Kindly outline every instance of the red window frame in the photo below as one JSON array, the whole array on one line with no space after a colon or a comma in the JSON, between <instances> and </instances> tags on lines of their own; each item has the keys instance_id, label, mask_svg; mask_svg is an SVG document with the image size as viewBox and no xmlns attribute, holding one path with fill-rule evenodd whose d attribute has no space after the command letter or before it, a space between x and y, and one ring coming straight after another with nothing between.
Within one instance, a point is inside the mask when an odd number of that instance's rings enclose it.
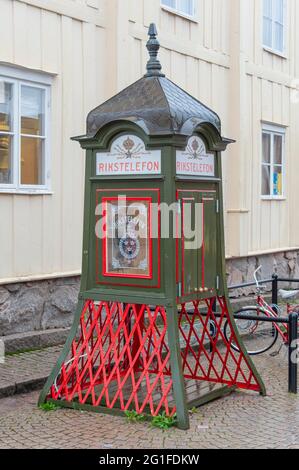
<instances>
[{"instance_id":1,"label":"red window frame","mask_svg":"<svg viewBox=\"0 0 299 470\"><path fill-rule=\"evenodd\" d=\"M128 281L136 279L152 281L155 279L152 259L153 247L153 241L151 236L150 239L150 244L151 248L150 257L150 264L151 277L135 276L132 277L124 274L114 275L109 274L104 276L103 272L100 273L99 254L100 245L102 242L102 249L104 244L104 239L102 240L96 238L96 285L107 285L123 287L134 287L142 289L159 289L161 286L161 214L159 210L158 229L158 237L157 250L158 260L157 271L157 282L153 285L142 285L130 282ZM160 188L116 188L96 189L96 206L106 198L111 199L107 196L101 197L102 193L112 192L120 194L133 193L140 193L153 192L157 194L157 198L154 202L160 205L161 200L160 197ZM125 198L135 200L139 199L142 200L151 199L152 202L154 197L140 197L140 198L129 196ZM152 230L152 212L150 209L150 226ZM100 274L107 280L100 280ZM113 282L113 278L115 281L119 278L119 282ZM115 196L116 200L119 197ZM111 280L109 283L109 277ZM125 282L127 278L128 282Z\"/></svg>"},{"instance_id":2,"label":"red window frame","mask_svg":"<svg viewBox=\"0 0 299 470\"><path fill-rule=\"evenodd\" d=\"M112 273L107 270L108 244L108 238L107 236L103 238L102 247L102 274L104 277L125 278L140 279L144 279L153 280L153 268L152 245L152 213L151 204L153 201L151 197L128 197L124 198L112 197L105 197L101 200L105 205L105 212L107 215L107 206L108 202L117 201L123 199L127 201L136 202L146 201L149 205L148 218L148 225L147 229L148 243L147 254L149 262L149 275L143 275L123 273Z\"/></svg>"}]
</instances>

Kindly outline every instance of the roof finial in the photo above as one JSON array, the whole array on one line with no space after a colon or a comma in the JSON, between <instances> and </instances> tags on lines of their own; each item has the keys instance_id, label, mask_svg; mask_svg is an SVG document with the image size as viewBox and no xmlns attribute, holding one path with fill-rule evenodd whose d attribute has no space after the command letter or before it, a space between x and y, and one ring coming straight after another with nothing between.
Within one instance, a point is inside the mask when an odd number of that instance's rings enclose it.
<instances>
[{"instance_id":1,"label":"roof finial","mask_svg":"<svg viewBox=\"0 0 299 470\"><path fill-rule=\"evenodd\" d=\"M150 58L147 64L147 73L144 77L151 77L155 76L164 77L165 75L161 73L161 69L162 69L160 61L157 59L159 48L160 50L160 44L156 37L158 33L157 34L157 29L155 23L150 23L148 34L150 38L147 43L147 48L149 52Z\"/></svg>"}]
</instances>

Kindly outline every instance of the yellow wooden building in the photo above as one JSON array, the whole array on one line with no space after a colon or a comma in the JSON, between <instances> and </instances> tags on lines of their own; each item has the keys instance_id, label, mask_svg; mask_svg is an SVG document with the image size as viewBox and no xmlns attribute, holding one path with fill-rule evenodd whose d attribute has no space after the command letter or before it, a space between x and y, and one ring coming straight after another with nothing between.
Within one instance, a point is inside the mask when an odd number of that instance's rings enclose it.
<instances>
[{"instance_id":1,"label":"yellow wooden building","mask_svg":"<svg viewBox=\"0 0 299 470\"><path fill-rule=\"evenodd\" d=\"M223 134L238 141L224 155L226 248L228 263L229 282L241 282L251 278L253 270L258 264L263 264L263 273L269 276L275 268L283 274L299 276L299 194L297 181L299 168L299 1L292 0L0 0L0 336L18 332L64 326L70 323L80 275L84 168L84 157L77 144L70 141L70 137L84 132L86 112L144 75L147 57L146 46L148 25L154 21L158 27L161 46L160 58L164 72L172 80L219 113L223 124Z\"/></svg>"}]
</instances>

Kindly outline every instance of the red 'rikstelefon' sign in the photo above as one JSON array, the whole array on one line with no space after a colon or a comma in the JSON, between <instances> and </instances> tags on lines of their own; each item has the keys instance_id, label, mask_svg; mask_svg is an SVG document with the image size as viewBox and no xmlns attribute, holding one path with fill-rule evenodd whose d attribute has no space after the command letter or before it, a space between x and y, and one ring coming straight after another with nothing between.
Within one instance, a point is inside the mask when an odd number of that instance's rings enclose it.
<instances>
[{"instance_id":1,"label":"red 'rikstelefon' sign","mask_svg":"<svg viewBox=\"0 0 299 470\"><path fill-rule=\"evenodd\" d=\"M50 401L66 407L122 414L127 411L156 416L163 413L176 418L179 428L189 428L189 409L230 393L237 388L265 393L264 385L238 334L228 297L225 272L221 153L232 141L221 136L221 123L218 115L163 76L157 56L159 47L155 25L150 25L148 47L150 54L146 76L89 113L87 120L87 135L75 138L86 151L86 173L82 278L78 304L72 328L62 353L40 396L40 403ZM222 333L226 322L228 326L229 336ZM231 344L238 344L240 352L234 350ZM169 229L165 237L166 221Z\"/></svg>"}]
</instances>

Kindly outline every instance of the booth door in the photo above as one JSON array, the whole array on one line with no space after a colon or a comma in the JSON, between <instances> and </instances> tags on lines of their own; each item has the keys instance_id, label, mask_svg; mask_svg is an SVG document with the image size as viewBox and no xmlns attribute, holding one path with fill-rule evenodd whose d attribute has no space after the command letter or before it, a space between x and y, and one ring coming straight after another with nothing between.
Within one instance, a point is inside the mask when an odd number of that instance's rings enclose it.
<instances>
[{"instance_id":1,"label":"booth door","mask_svg":"<svg viewBox=\"0 0 299 470\"><path fill-rule=\"evenodd\" d=\"M181 210L181 240L178 241L179 250L178 271L178 280L181 286L181 296L186 297L201 294L215 294L217 286L217 204L216 191L200 190L192 190L188 191L178 191L178 197Z\"/></svg>"}]
</instances>

